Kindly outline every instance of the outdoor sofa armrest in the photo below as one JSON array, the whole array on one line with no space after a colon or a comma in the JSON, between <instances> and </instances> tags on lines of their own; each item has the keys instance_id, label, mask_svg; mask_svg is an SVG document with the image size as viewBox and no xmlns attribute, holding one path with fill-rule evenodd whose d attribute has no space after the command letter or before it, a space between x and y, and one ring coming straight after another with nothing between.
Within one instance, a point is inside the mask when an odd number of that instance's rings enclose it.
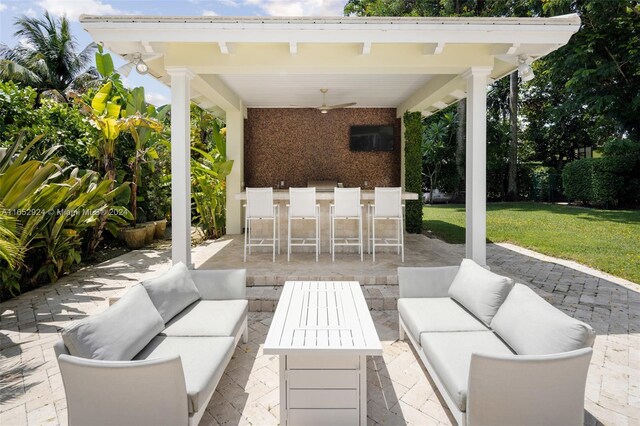
<instances>
[{"instance_id":1,"label":"outdoor sofa armrest","mask_svg":"<svg viewBox=\"0 0 640 426\"><path fill-rule=\"evenodd\" d=\"M399 298L427 298L448 297L448 290L454 278L458 271L459 266L446 266L442 267L398 267Z\"/></svg>"},{"instance_id":2,"label":"outdoor sofa armrest","mask_svg":"<svg viewBox=\"0 0 640 426\"><path fill-rule=\"evenodd\" d=\"M188 403L184 374L180 357L176 356L136 361L105 361L81 358L63 354L58 359L66 395L69 425L187 425L189 420Z\"/></svg>"},{"instance_id":3,"label":"outdoor sofa armrest","mask_svg":"<svg viewBox=\"0 0 640 426\"><path fill-rule=\"evenodd\" d=\"M190 270L191 276L197 287L202 300L223 300L246 299L246 269L233 269L229 270Z\"/></svg>"},{"instance_id":4,"label":"outdoor sofa armrest","mask_svg":"<svg viewBox=\"0 0 640 426\"><path fill-rule=\"evenodd\" d=\"M539 425L544 424L583 425L585 389L588 369L593 350L588 348L552 355L511 355L501 356L481 354L472 354L469 376L467 404L467 423L475 425Z\"/></svg>"}]
</instances>

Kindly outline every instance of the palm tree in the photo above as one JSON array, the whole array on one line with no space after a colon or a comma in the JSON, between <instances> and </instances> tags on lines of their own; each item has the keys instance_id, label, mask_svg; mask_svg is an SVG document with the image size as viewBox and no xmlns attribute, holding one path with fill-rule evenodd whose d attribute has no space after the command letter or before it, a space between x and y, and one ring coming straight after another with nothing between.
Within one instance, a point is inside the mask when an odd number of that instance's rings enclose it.
<instances>
[{"instance_id":1,"label":"palm tree","mask_svg":"<svg viewBox=\"0 0 640 426\"><path fill-rule=\"evenodd\" d=\"M77 43L71 33L68 19L64 17L57 19L46 12L42 18L31 18L23 15L15 20L16 29L14 36L21 41L13 49L5 45L0 45L0 80L13 80L35 88L39 93L67 100L67 95L70 91L83 90L97 82L100 77L91 64L96 46L94 42L86 46L81 52L76 53Z\"/></svg>"}]
</instances>

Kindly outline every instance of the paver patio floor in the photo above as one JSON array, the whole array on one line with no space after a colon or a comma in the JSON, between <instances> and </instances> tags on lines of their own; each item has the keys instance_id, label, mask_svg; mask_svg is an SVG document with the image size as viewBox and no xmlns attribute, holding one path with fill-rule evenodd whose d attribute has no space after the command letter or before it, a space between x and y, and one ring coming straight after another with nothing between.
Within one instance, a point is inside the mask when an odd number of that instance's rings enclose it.
<instances>
[{"instance_id":1,"label":"paver patio floor","mask_svg":"<svg viewBox=\"0 0 640 426\"><path fill-rule=\"evenodd\" d=\"M118 296L140 279L156 275L169 266L169 253L165 250L143 250L130 253L102 264L86 268L63 279L57 284L40 288L2 304L0 311L0 425L66 424L66 405L62 383L52 347L58 336L59 329L69 322L107 309L109 298ZM492 269L526 283L561 310L592 325L598 333L588 377L585 406L587 424L640 424L640 286L620 280L610 279L581 268L575 269L501 246L488 245L488 262ZM430 379L408 342L397 342L397 312L372 310L372 315L384 347L384 355L368 360L369 424L448 424L452 421ZM250 342L239 346L216 391L201 424L244 424L265 425L278 424L278 357L263 355L261 350L272 316L270 312L251 312L249 321ZM424 243L440 254L446 252L453 265L464 253L463 247L425 239ZM214 245L206 243L193 249L193 260L197 267L210 259ZM385 285L387 294L397 293L397 286Z\"/></svg>"}]
</instances>

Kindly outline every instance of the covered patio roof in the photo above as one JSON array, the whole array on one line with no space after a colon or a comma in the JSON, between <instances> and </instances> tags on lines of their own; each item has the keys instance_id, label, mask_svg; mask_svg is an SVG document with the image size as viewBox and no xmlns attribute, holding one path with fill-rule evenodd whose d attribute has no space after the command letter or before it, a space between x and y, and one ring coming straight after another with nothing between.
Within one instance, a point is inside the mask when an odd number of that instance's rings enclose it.
<instances>
[{"instance_id":1,"label":"covered patio roof","mask_svg":"<svg viewBox=\"0 0 640 426\"><path fill-rule=\"evenodd\" d=\"M576 14L551 18L467 18L297 17L166 17L144 16L82 16L80 21L93 38L115 53L124 56L141 53L152 75L168 85L172 83L167 67L188 67L195 75L191 85L191 99L205 108L237 109L257 107L317 106L319 87L330 87L331 101L337 103L355 100L359 107L397 107L399 117L407 110L432 113L466 96L466 82L460 75L473 66L491 67L490 79L498 79L517 69L517 59L521 54L534 60L564 45L580 26L580 20Z\"/></svg>"},{"instance_id":2,"label":"covered patio roof","mask_svg":"<svg viewBox=\"0 0 640 426\"><path fill-rule=\"evenodd\" d=\"M126 58L139 53L148 65L150 74L169 85L172 93L172 184L173 260L191 264L190 228L190 169L189 101L224 115L227 123L227 156L236 163L227 180L227 233L242 233L242 210L236 195L241 192L244 172L244 122L249 107L315 107L321 103L320 88L328 88L327 104L357 102L357 108L392 107L400 119L407 110L429 115L467 97L466 204L466 256L486 265L486 84L516 71L520 60L531 61L562 47L581 26L577 14L548 18L400 18L320 17L232 17L84 16L79 20L93 38L113 52ZM402 154L400 177L404 187L404 158ZM404 136L401 130L400 153L404 153Z\"/></svg>"}]
</instances>

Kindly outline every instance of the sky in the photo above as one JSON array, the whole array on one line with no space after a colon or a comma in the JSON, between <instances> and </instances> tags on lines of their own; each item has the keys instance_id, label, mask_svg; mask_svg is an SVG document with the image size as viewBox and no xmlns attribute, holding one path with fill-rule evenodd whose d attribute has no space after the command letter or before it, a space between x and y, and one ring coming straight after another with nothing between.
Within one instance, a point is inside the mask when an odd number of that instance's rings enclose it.
<instances>
[{"instance_id":1,"label":"sky","mask_svg":"<svg viewBox=\"0 0 640 426\"><path fill-rule=\"evenodd\" d=\"M23 15L33 17L42 15L45 9L55 16L66 16L71 22L71 28L80 50L93 41L77 20L81 14L116 15L158 15L173 16L177 15L206 16L341 16L346 0L187 0L180 1L170 0L0 0L0 43L13 47L21 41L14 37L15 28L12 24L16 18ZM170 92L167 86L151 77L140 75L133 71L124 81L127 86L132 87L144 86L148 102L160 105L170 102ZM122 65L124 60L112 54L116 68Z\"/></svg>"}]
</instances>

